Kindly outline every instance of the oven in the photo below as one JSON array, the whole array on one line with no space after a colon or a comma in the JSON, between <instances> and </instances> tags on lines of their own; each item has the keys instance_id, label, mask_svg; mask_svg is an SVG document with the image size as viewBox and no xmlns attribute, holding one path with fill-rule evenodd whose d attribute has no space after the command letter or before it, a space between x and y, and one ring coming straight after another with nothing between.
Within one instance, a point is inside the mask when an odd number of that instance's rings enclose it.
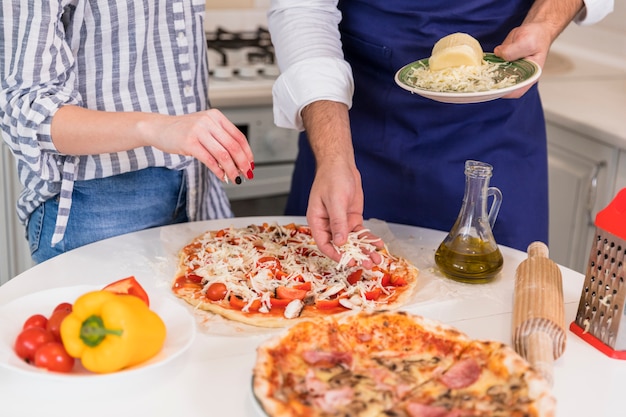
<instances>
[{"instance_id":1,"label":"oven","mask_svg":"<svg viewBox=\"0 0 626 417\"><path fill-rule=\"evenodd\" d=\"M212 107L217 108L246 135L254 155L255 168L253 180L245 180L239 185L230 183L224 185L235 216L282 215L290 186L294 163L297 152L298 131L276 127L273 120L272 99L271 89L274 81L278 75L278 69L275 63L273 49L267 29L260 26L255 29L247 31L230 31L218 26L214 31L207 31L207 40L209 64L209 99Z\"/></svg>"}]
</instances>

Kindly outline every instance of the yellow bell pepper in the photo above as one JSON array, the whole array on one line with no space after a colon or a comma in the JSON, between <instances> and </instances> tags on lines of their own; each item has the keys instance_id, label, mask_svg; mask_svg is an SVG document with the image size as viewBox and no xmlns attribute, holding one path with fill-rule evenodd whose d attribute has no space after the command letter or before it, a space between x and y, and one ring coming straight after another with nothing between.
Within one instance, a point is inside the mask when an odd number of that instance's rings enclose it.
<instances>
[{"instance_id":1,"label":"yellow bell pepper","mask_svg":"<svg viewBox=\"0 0 626 417\"><path fill-rule=\"evenodd\" d=\"M166 335L166 328L162 319L139 298L132 295L123 295L101 290L84 294L75 301L72 311L62 322L60 332L64 347L71 356L80 359L85 369L98 373L111 373L144 362L157 354L163 347Z\"/></svg>"}]
</instances>

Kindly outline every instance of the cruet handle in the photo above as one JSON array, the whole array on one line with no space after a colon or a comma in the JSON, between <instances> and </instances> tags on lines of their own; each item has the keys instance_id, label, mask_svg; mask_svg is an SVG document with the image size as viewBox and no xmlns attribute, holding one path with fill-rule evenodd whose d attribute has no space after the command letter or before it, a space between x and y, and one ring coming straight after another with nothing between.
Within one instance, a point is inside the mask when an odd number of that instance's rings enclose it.
<instances>
[{"instance_id":1,"label":"cruet handle","mask_svg":"<svg viewBox=\"0 0 626 417\"><path fill-rule=\"evenodd\" d=\"M500 190L496 187L488 187L487 192L487 196L493 196L493 200L489 211L488 218L490 226L493 229L501 204L502 200L502 194Z\"/></svg>"}]
</instances>

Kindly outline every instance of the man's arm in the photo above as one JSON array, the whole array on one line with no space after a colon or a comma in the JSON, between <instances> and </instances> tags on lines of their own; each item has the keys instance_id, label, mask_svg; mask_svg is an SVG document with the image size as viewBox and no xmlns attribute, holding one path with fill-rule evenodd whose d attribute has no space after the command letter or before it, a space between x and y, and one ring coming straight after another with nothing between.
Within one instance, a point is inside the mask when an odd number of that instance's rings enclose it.
<instances>
[{"instance_id":1,"label":"man's arm","mask_svg":"<svg viewBox=\"0 0 626 417\"><path fill-rule=\"evenodd\" d=\"M268 16L268 23L281 73L273 88L275 123L280 126L306 130L316 161L316 174L310 194L307 212L307 219L318 247L325 254L338 262L340 256L332 244L340 246L346 242L348 233L363 229L363 193L360 174L356 167L348 114L354 88L350 65L344 60L338 26L341 17L336 0L331 0L311 2L307 0L272 0Z\"/></svg>"}]
</instances>

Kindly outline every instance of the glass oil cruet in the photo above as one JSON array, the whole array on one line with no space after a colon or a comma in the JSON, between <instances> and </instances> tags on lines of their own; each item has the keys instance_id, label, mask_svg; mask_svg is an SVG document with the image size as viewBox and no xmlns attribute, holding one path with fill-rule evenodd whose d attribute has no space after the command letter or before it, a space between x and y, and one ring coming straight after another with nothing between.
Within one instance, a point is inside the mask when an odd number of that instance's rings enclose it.
<instances>
[{"instance_id":1,"label":"glass oil cruet","mask_svg":"<svg viewBox=\"0 0 626 417\"><path fill-rule=\"evenodd\" d=\"M498 188L489 186L489 181L492 175L493 167L487 163L471 160L467 160L465 164L465 190L461 210L451 230L435 252L435 262L445 275L455 280L470 283L485 283L491 281L502 268L503 262L503 257L495 241L492 231L502 200L502 193ZM487 204L489 197L494 197L488 213Z\"/></svg>"}]
</instances>

